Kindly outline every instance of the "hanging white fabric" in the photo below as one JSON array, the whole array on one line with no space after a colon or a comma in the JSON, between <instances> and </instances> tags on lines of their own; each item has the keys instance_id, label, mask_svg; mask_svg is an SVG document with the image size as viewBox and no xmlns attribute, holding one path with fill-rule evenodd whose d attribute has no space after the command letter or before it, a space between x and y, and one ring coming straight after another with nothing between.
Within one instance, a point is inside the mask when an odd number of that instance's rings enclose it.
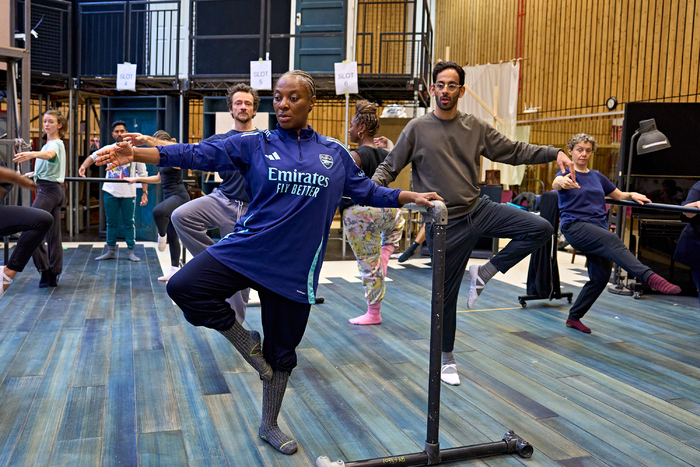
<instances>
[{"instance_id":1,"label":"hanging white fabric","mask_svg":"<svg viewBox=\"0 0 700 467\"><path fill-rule=\"evenodd\" d=\"M520 61L503 63L464 67L465 73L465 84L502 120L504 124L497 123L491 113L468 92L459 100L458 109L463 112L472 114L495 126L497 130L510 139L516 140L517 101ZM484 158L481 170L481 180L485 179L485 170L500 170L501 174L500 180L502 184L511 185L519 185L525 173L525 166L514 166L492 162Z\"/></svg>"}]
</instances>

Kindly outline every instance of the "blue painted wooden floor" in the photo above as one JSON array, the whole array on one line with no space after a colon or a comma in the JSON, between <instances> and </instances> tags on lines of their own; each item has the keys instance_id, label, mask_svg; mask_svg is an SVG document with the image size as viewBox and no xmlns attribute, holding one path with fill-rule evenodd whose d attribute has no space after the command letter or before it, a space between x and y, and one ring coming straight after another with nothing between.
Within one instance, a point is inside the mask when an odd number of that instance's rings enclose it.
<instances>
[{"instance_id":1,"label":"blue painted wooden floor","mask_svg":"<svg viewBox=\"0 0 700 467\"><path fill-rule=\"evenodd\" d=\"M327 303L313 308L309 326L299 350L299 367L292 373L279 424L299 441L300 451L291 457L278 453L257 437L262 387L257 377L219 333L190 326L168 299L154 249L136 246L143 262L93 260L102 250L84 246L66 251L64 273L57 289L37 289L38 276L30 264L0 301L0 466L152 466L310 466L319 455L348 461L423 451L426 429L430 269L391 268L381 326L352 327L346 320L366 311L361 286L338 278L319 288ZM563 302L532 301L525 310L517 306L521 288L494 281L485 290L474 311L459 313L456 354L463 385L442 388L441 447L451 447L499 440L511 428L536 447L532 460L504 456L450 465L611 466L628 465L672 466L700 464L700 315L696 299L646 296L639 300L604 293L585 321L595 331L589 336L563 326L568 306ZM249 308L247 324L260 330L259 309ZM466 292L459 307L466 311Z\"/></svg>"}]
</instances>

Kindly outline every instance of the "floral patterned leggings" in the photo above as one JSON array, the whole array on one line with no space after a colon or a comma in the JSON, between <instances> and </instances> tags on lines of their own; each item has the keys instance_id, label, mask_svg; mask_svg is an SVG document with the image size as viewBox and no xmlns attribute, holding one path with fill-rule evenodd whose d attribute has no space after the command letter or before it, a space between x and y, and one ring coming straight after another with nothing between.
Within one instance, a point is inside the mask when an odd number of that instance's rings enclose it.
<instances>
[{"instance_id":1,"label":"floral patterned leggings","mask_svg":"<svg viewBox=\"0 0 700 467\"><path fill-rule=\"evenodd\" d=\"M382 263L382 247L391 244L397 247L401 237L405 222L399 208L377 208L356 205L345 209L343 219L346 236L356 256L358 263L358 268L362 276L365 294L368 304L374 304L382 301L385 291L385 269Z\"/></svg>"}]
</instances>

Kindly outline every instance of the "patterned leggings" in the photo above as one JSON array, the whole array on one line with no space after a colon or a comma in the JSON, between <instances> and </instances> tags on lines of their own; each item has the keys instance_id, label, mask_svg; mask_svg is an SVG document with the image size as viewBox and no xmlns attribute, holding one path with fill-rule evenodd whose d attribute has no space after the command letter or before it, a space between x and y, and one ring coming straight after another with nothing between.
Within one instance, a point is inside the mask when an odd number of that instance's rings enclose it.
<instances>
[{"instance_id":1,"label":"patterned leggings","mask_svg":"<svg viewBox=\"0 0 700 467\"><path fill-rule=\"evenodd\" d=\"M358 268L362 276L365 293L368 304L374 304L382 301L385 291L384 270L381 259L382 246L393 244L397 246L402 234L405 222L399 208L376 208L356 205L345 209L343 219L346 236L356 256L358 263Z\"/></svg>"}]
</instances>

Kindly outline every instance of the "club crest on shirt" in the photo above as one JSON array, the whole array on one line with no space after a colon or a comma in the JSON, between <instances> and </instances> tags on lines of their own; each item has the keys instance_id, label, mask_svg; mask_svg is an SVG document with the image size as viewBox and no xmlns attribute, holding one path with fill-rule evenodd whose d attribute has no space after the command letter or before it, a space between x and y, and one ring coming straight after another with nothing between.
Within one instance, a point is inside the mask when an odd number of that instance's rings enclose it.
<instances>
[{"instance_id":1,"label":"club crest on shirt","mask_svg":"<svg viewBox=\"0 0 700 467\"><path fill-rule=\"evenodd\" d=\"M328 169L332 167L334 162L332 156L325 154L319 154L319 157L322 164Z\"/></svg>"}]
</instances>

